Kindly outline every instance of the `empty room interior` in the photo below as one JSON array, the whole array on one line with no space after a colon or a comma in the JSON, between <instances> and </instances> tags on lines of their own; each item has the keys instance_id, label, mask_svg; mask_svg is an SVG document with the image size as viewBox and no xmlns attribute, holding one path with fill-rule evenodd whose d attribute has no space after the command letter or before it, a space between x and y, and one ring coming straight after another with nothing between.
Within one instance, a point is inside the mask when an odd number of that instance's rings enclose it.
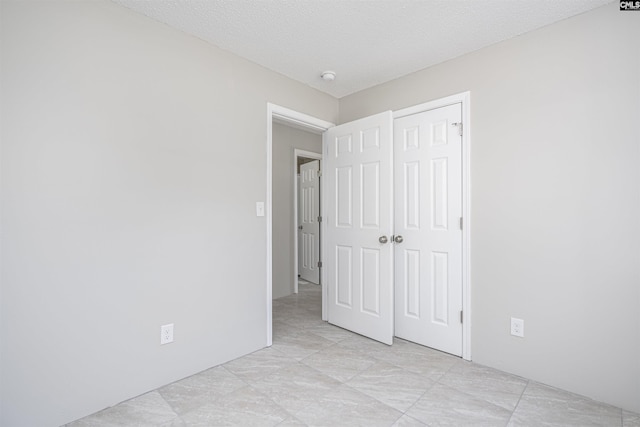
<instances>
[{"instance_id":1,"label":"empty room interior","mask_svg":"<svg viewBox=\"0 0 640 427\"><path fill-rule=\"evenodd\" d=\"M1 0L0 7L1 203L0 426L124 425L256 425L538 425L640 425L640 10L625 1L304 1L134 1ZM265 381L286 373L318 388L312 400L304 390L269 392ZM372 369L398 373L408 390L381 391L373 379ZM297 170L317 158L313 191ZM243 398L272 411L239 413ZM203 374L215 390L199 385L179 393L177 386L199 382ZM349 405L352 418L331 419ZM545 412L562 411L567 418L545 418ZM446 235L452 250L434 246ZM362 362L339 370L346 359ZM379 418L366 422L366 409Z\"/></svg>"}]
</instances>

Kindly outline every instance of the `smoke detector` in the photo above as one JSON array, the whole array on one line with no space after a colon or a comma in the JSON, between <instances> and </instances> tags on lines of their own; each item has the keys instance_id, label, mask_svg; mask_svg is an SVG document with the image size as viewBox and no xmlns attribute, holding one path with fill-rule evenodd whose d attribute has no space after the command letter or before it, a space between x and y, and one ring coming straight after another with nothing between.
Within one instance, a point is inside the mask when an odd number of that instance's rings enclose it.
<instances>
[{"instance_id":1,"label":"smoke detector","mask_svg":"<svg viewBox=\"0 0 640 427\"><path fill-rule=\"evenodd\" d=\"M336 73L333 71L326 71L321 74L321 78L326 81L329 82L333 81L336 77Z\"/></svg>"}]
</instances>

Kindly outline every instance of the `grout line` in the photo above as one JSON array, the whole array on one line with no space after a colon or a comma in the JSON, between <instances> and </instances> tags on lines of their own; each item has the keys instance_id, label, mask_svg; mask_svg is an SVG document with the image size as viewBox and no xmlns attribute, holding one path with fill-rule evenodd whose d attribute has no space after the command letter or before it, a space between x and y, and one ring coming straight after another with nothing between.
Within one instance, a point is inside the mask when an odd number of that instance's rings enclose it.
<instances>
[{"instance_id":1,"label":"grout line","mask_svg":"<svg viewBox=\"0 0 640 427\"><path fill-rule=\"evenodd\" d=\"M516 411L525 392L529 386L530 384L530 380L526 380L526 384L521 393L515 406L514 407L513 412L512 410L511 415L508 420L507 425L510 423L512 418Z\"/></svg>"}]
</instances>

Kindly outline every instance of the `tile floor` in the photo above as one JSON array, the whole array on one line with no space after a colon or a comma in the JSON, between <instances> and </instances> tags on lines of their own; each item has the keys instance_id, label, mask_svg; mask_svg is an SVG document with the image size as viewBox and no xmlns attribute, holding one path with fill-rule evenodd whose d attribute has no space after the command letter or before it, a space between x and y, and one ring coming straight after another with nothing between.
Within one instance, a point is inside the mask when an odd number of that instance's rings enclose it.
<instances>
[{"instance_id":1,"label":"tile floor","mask_svg":"<svg viewBox=\"0 0 640 427\"><path fill-rule=\"evenodd\" d=\"M148 393L69 424L74 427L95 426L306 426L624 426L640 426L640 415L473 363L405 341L396 339L390 347L330 325L321 321L320 286L301 283L298 294L273 301L274 336L273 346L221 365Z\"/></svg>"}]
</instances>

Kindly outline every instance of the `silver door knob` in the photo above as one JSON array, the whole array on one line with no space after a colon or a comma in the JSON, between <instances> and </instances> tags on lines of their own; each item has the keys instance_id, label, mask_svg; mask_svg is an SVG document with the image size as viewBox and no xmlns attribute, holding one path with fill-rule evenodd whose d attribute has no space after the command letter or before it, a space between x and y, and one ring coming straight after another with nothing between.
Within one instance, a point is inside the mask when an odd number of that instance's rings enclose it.
<instances>
[{"instance_id":1,"label":"silver door knob","mask_svg":"<svg viewBox=\"0 0 640 427\"><path fill-rule=\"evenodd\" d=\"M384 236L384 235L379 238L379 242L382 244L386 244L388 241L388 240L387 236Z\"/></svg>"},{"instance_id":2,"label":"silver door knob","mask_svg":"<svg viewBox=\"0 0 640 427\"><path fill-rule=\"evenodd\" d=\"M395 243L399 243L398 244L403 242L403 237L400 235L398 235L394 237L394 238Z\"/></svg>"}]
</instances>

